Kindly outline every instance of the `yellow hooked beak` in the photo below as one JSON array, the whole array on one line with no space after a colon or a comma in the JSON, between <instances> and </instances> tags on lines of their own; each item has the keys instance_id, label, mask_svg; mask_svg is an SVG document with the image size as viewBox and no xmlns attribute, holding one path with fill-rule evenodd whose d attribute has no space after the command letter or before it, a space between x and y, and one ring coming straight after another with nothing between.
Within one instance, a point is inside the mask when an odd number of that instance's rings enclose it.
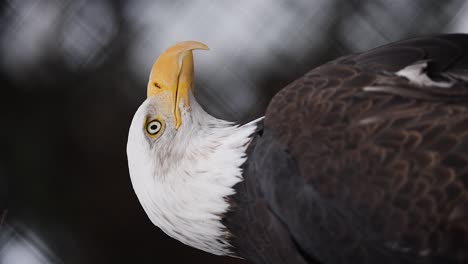
<instances>
[{"instance_id":1,"label":"yellow hooked beak","mask_svg":"<svg viewBox=\"0 0 468 264\"><path fill-rule=\"evenodd\" d=\"M181 124L181 113L179 107L182 101L187 110L189 110L189 92L192 88L194 70L192 50L197 49L208 50L208 47L202 43L194 41L184 41L176 44L170 47L161 54L152 67L147 88L147 97L157 95L163 92L168 92L170 101L168 103L169 107L173 109L173 113L175 128L178 129Z\"/></svg>"}]
</instances>

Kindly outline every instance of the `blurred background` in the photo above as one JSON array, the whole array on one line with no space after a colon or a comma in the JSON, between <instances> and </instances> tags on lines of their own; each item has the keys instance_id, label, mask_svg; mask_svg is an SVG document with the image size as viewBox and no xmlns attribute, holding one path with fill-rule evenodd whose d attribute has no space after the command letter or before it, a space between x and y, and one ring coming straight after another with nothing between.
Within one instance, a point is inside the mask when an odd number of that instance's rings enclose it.
<instances>
[{"instance_id":1,"label":"blurred background","mask_svg":"<svg viewBox=\"0 0 468 264\"><path fill-rule=\"evenodd\" d=\"M86 0L9 0L0 2L0 122L0 264L85 263L247 263L240 260L214 256L188 247L171 239L151 224L134 194L128 173L125 149L129 125L135 111L145 98L147 75L157 55L174 42L191 39L207 43L211 51L195 51L195 95L208 112L217 117L241 123L262 115L271 97L281 88L314 67L339 56L368 49L389 42L413 36L444 32L468 32L468 3L460 0L390 0L386 1L288 0L185 1L167 0L100 1Z\"/></svg>"}]
</instances>

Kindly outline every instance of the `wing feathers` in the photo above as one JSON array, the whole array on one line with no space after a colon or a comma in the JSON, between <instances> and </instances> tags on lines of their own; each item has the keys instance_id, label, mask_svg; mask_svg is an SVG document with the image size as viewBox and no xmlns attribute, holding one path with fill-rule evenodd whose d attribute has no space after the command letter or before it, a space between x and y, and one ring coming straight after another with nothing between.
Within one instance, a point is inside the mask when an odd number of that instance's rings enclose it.
<instances>
[{"instance_id":1,"label":"wing feathers","mask_svg":"<svg viewBox=\"0 0 468 264\"><path fill-rule=\"evenodd\" d=\"M384 46L365 53L347 56L315 69L282 90L272 100L266 114L264 135L255 148L269 148L269 150L253 156L261 173L262 189L274 211L288 227L293 237L308 254L331 263L400 263L438 263L442 260L448 263L468 263L468 141L468 36L457 34L414 39ZM294 160L296 168L285 170L274 169L283 160Z\"/></svg>"}]
</instances>

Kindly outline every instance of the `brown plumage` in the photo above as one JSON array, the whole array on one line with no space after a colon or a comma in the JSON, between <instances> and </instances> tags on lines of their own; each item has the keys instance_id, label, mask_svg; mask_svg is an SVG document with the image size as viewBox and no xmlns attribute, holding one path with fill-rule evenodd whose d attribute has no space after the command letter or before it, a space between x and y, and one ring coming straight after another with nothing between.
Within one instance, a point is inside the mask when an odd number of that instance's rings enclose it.
<instances>
[{"instance_id":1,"label":"brown plumage","mask_svg":"<svg viewBox=\"0 0 468 264\"><path fill-rule=\"evenodd\" d=\"M403 263L468 263L468 35L452 34L413 39L388 45L363 53L343 57L314 69L279 92L272 100L265 114L264 127L258 134L249 148L248 160L244 167L244 181L236 186L237 194L230 198L233 210L226 215L224 222L233 235L231 239L239 255L258 263ZM400 71L412 65L431 82L421 84L405 75Z\"/></svg>"}]
</instances>

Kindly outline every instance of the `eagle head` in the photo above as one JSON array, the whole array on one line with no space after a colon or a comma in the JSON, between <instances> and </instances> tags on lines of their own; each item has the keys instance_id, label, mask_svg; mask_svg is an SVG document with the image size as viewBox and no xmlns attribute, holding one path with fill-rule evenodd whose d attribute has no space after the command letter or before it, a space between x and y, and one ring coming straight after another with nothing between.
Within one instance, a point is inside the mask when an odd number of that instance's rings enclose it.
<instances>
[{"instance_id":1,"label":"eagle head","mask_svg":"<svg viewBox=\"0 0 468 264\"><path fill-rule=\"evenodd\" d=\"M245 151L256 126L255 122L240 126L214 117L206 113L194 98L192 88L194 71L192 49L208 49L206 45L193 41L185 41L171 47L161 54L152 67L147 88L147 97L136 112L130 126L127 145L127 153L130 176L135 193L151 221L168 235L190 246L219 255L231 255L230 233L221 222L223 216L229 208L228 197L234 194L234 185L242 180L241 166L246 160Z\"/></svg>"}]
</instances>

